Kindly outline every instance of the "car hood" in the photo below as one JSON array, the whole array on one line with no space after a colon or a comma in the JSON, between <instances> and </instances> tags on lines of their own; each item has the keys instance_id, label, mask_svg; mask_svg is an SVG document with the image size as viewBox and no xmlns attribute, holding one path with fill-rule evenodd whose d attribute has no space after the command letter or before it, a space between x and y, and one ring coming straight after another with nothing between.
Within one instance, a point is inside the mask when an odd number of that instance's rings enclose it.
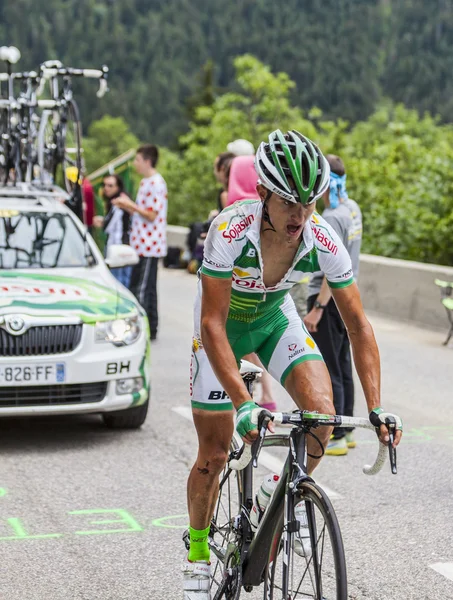
<instances>
[{"instance_id":1,"label":"car hood","mask_svg":"<svg viewBox=\"0 0 453 600\"><path fill-rule=\"evenodd\" d=\"M78 317L86 323L119 318L141 311L139 306L129 291L119 284L107 269L91 268L89 269L77 269L75 276L62 273L63 269L55 270L26 271L22 270L0 271L0 315L18 313L47 316L71 316Z\"/></svg>"}]
</instances>

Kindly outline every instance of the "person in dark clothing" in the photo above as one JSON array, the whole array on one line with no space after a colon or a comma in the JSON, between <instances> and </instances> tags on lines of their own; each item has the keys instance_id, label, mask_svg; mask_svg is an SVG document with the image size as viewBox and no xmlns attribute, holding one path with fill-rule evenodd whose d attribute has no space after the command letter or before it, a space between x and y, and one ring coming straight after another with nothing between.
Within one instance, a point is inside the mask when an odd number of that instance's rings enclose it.
<instances>
[{"instance_id":1,"label":"person in dark clothing","mask_svg":"<svg viewBox=\"0 0 453 600\"><path fill-rule=\"evenodd\" d=\"M323 273L318 271L312 275L309 284L307 306L308 312L304 319L304 323L318 345L330 374L332 385L335 409L338 415L353 416L354 402L354 388L350 344L347 332ZM360 252L362 236L362 218L360 209L356 202L348 197L346 190L346 177L344 164L338 156L328 154L326 158L331 166L330 187L323 196L325 208L321 216L337 233L350 255L354 279L358 278ZM326 448L325 454L337 456L347 454L349 448L354 448L356 444L351 431L343 428L335 428L333 437Z\"/></svg>"},{"instance_id":2,"label":"person in dark clothing","mask_svg":"<svg viewBox=\"0 0 453 600\"><path fill-rule=\"evenodd\" d=\"M130 215L127 211L115 206L112 202L124 193L124 185L121 177L115 174L111 174L104 177L102 186L103 190L103 198L105 202L105 217L97 216L93 217L93 224L99 227L102 227L107 236L105 254L109 246L120 244L129 244ZM131 267L127 266L126 267L114 268L110 269L112 273L124 286L129 287L131 271Z\"/></svg>"}]
</instances>

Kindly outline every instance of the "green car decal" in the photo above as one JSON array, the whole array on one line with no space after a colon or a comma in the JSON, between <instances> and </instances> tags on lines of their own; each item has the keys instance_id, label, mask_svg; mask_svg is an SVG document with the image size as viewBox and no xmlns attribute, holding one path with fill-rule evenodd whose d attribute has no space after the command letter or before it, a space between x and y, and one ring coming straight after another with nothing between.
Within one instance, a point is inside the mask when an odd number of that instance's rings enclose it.
<instances>
[{"instance_id":1,"label":"green car decal","mask_svg":"<svg viewBox=\"0 0 453 600\"><path fill-rule=\"evenodd\" d=\"M66 276L38 274L13 271L4 271L0 277L0 313L7 309L33 311L39 309L40 314L44 312L54 315L58 311L77 316L86 324L126 317L139 310L138 305L115 288L110 288L92 281Z\"/></svg>"}]
</instances>

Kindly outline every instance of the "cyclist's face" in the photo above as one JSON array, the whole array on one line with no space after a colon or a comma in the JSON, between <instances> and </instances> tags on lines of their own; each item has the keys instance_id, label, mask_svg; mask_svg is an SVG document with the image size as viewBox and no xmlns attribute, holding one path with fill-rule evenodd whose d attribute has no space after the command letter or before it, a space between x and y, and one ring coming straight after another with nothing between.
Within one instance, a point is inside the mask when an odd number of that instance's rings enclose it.
<instances>
[{"instance_id":1,"label":"cyclist's face","mask_svg":"<svg viewBox=\"0 0 453 600\"><path fill-rule=\"evenodd\" d=\"M315 208L315 203L308 205L303 205L299 202L295 203L289 201L274 193L273 193L267 203L269 216L273 226L276 230L277 234L288 239L297 240L299 239L306 223L313 213ZM268 191L264 186L258 184L257 189L260 196L263 200L266 198Z\"/></svg>"}]
</instances>

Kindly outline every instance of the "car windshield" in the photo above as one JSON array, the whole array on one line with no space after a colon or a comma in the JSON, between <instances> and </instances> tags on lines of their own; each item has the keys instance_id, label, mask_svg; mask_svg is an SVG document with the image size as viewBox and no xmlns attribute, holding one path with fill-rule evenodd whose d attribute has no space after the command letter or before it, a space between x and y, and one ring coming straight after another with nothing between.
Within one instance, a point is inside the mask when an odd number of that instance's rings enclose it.
<instances>
[{"instance_id":1,"label":"car windshield","mask_svg":"<svg viewBox=\"0 0 453 600\"><path fill-rule=\"evenodd\" d=\"M0 209L0 269L40 269L70 267L88 267L94 265L96 261L88 244L70 216L61 213L47 212L23 212L16 210L10 210Z\"/></svg>"}]
</instances>

